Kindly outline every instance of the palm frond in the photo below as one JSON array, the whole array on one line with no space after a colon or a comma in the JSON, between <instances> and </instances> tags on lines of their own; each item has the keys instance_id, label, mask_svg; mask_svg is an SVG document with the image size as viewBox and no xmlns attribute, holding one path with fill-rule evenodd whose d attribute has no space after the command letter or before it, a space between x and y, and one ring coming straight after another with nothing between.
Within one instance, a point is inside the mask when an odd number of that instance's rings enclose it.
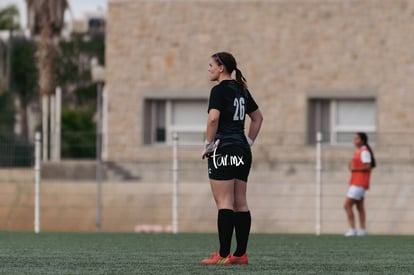
<instances>
[{"instance_id":1,"label":"palm frond","mask_svg":"<svg viewBox=\"0 0 414 275\"><path fill-rule=\"evenodd\" d=\"M41 29L42 25L46 24L50 26L52 30L54 35L59 34L62 29L64 25L64 12L68 9L69 5L67 0L26 0L28 15L28 22L31 32L35 34L39 34Z\"/></svg>"}]
</instances>

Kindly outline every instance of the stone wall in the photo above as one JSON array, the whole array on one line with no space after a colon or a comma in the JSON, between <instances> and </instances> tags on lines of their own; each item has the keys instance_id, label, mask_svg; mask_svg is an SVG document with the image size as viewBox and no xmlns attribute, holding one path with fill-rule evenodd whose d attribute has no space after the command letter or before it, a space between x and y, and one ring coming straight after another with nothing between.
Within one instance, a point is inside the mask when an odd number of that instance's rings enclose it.
<instances>
[{"instance_id":1,"label":"stone wall","mask_svg":"<svg viewBox=\"0 0 414 275\"><path fill-rule=\"evenodd\" d=\"M330 0L302 1L288 0L224 1L188 0L175 1L163 0L109 0L106 51L107 86L109 95L108 132L108 159L115 160L127 159L158 160L169 148L149 148L142 146L143 116L143 94L159 90L166 92L179 93L184 97L197 95L207 98L209 90L213 84L208 81L207 68L210 55L218 51L229 51L234 53L265 118L262 132L256 143L258 160L268 161L265 150L259 147L272 145L274 135L282 133L305 133L307 100L310 96L349 97L374 96L377 101L377 133L382 136L377 143L379 154L390 158L385 147L398 142L389 134L414 132L413 88L414 80L411 76L414 69L414 38L408 34L414 32L414 2L406 0L380 0L342 1ZM288 158L292 154L281 147L277 151L281 158ZM303 141L291 150L298 152L307 150ZM403 140L399 137L398 143L411 141L411 135ZM189 154L189 159L197 156Z\"/></svg>"},{"instance_id":2,"label":"stone wall","mask_svg":"<svg viewBox=\"0 0 414 275\"><path fill-rule=\"evenodd\" d=\"M258 233L315 233L316 223L316 200L315 167L305 162L279 163L268 163L262 162L254 164L248 185L248 200L253 219L252 231ZM102 219L102 230L117 232L170 232L172 227L172 188L171 163L154 164L132 162L122 164L125 170L129 170L135 178L125 180L109 177L104 178L101 185ZM411 184L414 170L411 164L401 165L381 164L381 170L374 170L371 187L366 196L367 227L370 234L414 234L414 218L411 212L414 207L414 189ZM41 185L41 231L95 231L97 215L97 182L92 179L83 179L73 176L74 180L69 178L61 179L43 179ZM215 232L217 212L210 188L204 164L179 162L178 204L179 232ZM6 170L0 169L0 230L34 230L34 195L33 170ZM321 233L326 234L343 234L348 228L343 208L349 175L345 168L347 164L339 162L334 164L324 164L323 168L321 194ZM396 182L392 176L397 173L401 174L400 180ZM67 165L75 171L73 161ZM62 162L60 169L64 169L66 163ZM78 167L85 166L85 162L80 162Z\"/></svg>"}]
</instances>

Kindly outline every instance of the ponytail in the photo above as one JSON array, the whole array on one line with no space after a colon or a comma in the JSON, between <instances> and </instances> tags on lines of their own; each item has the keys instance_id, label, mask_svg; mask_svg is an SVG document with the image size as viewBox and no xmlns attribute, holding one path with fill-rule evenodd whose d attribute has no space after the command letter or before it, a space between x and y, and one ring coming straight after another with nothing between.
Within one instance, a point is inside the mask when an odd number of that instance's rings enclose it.
<instances>
[{"instance_id":1,"label":"ponytail","mask_svg":"<svg viewBox=\"0 0 414 275\"><path fill-rule=\"evenodd\" d=\"M368 144L365 144L365 145L370 153L371 155L371 168L375 168L376 166L376 160L374 156L374 154L371 148Z\"/></svg>"},{"instance_id":2,"label":"ponytail","mask_svg":"<svg viewBox=\"0 0 414 275\"><path fill-rule=\"evenodd\" d=\"M367 133L359 132L357 134L363 142L363 143L367 148L371 156L371 168L375 168L376 166L376 160L374 156L373 150L371 148L368 143L368 136L365 134Z\"/></svg>"},{"instance_id":3,"label":"ponytail","mask_svg":"<svg viewBox=\"0 0 414 275\"><path fill-rule=\"evenodd\" d=\"M246 83L247 81L240 70L237 68L235 68L236 81L239 85L245 89L247 89L247 83Z\"/></svg>"}]
</instances>

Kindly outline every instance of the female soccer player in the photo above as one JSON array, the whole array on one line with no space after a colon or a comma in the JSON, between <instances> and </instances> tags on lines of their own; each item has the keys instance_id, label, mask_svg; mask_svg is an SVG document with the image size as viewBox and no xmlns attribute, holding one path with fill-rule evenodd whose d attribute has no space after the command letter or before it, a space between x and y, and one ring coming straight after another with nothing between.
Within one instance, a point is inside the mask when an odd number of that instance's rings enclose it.
<instances>
[{"instance_id":1,"label":"female soccer player","mask_svg":"<svg viewBox=\"0 0 414 275\"><path fill-rule=\"evenodd\" d=\"M369 189L371 171L376 165L376 163L372 149L368 144L368 139L367 134L359 132L354 137L354 143L357 148L355 152L352 160L349 164L349 169L351 172L350 186L347 195L344 206L347 216L350 228L344 236L362 236L366 235L366 217L364 205L364 199L365 191ZM354 204L355 205L359 213L360 231L356 231L355 220L353 209Z\"/></svg>"},{"instance_id":2,"label":"female soccer player","mask_svg":"<svg viewBox=\"0 0 414 275\"><path fill-rule=\"evenodd\" d=\"M209 101L205 148L201 158L208 157L208 172L212 191L218 210L217 224L220 247L219 252L212 253L209 258L202 260L203 264L248 264L246 250L250 231L251 219L246 197L247 182L252 160L251 147L259 132L263 119L262 114L251 94L247 89L246 80L237 66L236 61L232 54L225 52L220 52L211 56L209 66L210 80L219 82L212 88ZM233 230L235 230L237 245L235 252L230 254ZM245 117L246 113L251 119L247 137L244 132ZM230 76L235 70L235 80Z\"/></svg>"}]
</instances>

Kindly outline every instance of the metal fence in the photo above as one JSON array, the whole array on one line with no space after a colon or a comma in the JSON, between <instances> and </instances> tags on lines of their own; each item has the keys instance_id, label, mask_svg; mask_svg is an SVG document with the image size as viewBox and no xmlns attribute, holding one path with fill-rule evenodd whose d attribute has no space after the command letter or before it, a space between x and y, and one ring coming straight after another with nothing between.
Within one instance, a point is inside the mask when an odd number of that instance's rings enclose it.
<instances>
[{"instance_id":1,"label":"metal fence","mask_svg":"<svg viewBox=\"0 0 414 275\"><path fill-rule=\"evenodd\" d=\"M184 146L177 140L174 146L163 146L152 149L147 147L141 151L152 155L145 158L134 157L117 160L92 158L88 159L63 159L59 161L41 161L38 190L35 186L35 162L34 145L24 157L29 166L1 166L0 171L0 183L2 187L0 194L0 230L39 230L112 231L161 232L208 232L216 230L216 209L208 181L206 163L200 157L202 146ZM248 184L248 199L253 219L252 232L312 233L320 234L344 232L348 229L343 205L348 185L349 174L347 166L354 149L351 143L333 146L325 143L307 144L307 136L303 133L275 133L261 135L253 148L254 161ZM377 135L376 143L373 147L379 166L373 170L371 188L366 195L367 222L368 232L375 234L414 234L414 196L412 184L414 177L414 152L409 141L414 135L392 133ZM11 145L1 144L6 148Z\"/></svg>"}]
</instances>

